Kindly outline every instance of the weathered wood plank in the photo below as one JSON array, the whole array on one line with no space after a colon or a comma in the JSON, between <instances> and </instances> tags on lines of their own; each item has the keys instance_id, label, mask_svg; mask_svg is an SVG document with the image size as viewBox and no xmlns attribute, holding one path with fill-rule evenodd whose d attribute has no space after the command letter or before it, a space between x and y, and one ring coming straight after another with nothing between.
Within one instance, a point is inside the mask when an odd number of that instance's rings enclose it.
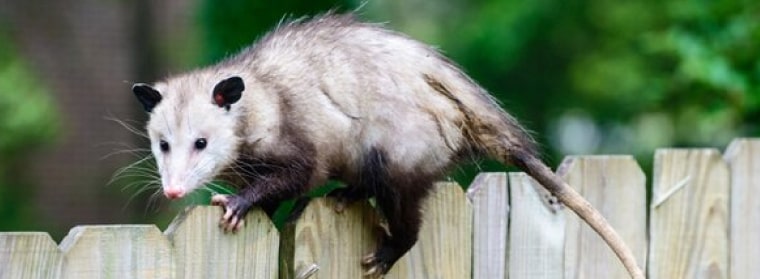
<instances>
[{"instance_id":1,"label":"weathered wood plank","mask_svg":"<svg viewBox=\"0 0 760 279\"><path fill-rule=\"evenodd\" d=\"M361 278L364 272L361 267L361 258L374 250L376 241L375 229L378 223L376 211L366 202L358 202L350 205L339 213L334 210L334 201L327 198L316 198L308 205L297 222L294 231L295 250L291 266L297 270L301 270L311 265L315 264L319 270L308 279L321 279Z\"/></svg>"},{"instance_id":2,"label":"weathered wood plank","mask_svg":"<svg viewBox=\"0 0 760 279\"><path fill-rule=\"evenodd\" d=\"M252 210L245 218L245 226L236 233L225 233L218 226L222 212L220 208L215 206L195 206L187 209L177 217L167 229L165 233L173 245L175 250L177 269L177 278L277 278L278 274L279 233L264 212L257 210Z\"/></svg>"},{"instance_id":3,"label":"weathered wood plank","mask_svg":"<svg viewBox=\"0 0 760 279\"><path fill-rule=\"evenodd\" d=\"M169 242L154 225L100 225L96 226L78 226L72 229L59 246L64 254L64 261L62 271L64 278L175 278L173 256Z\"/></svg>"},{"instance_id":4,"label":"weathered wood plank","mask_svg":"<svg viewBox=\"0 0 760 279\"><path fill-rule=\"evenodd\" d=\"M558 169L559 175L603 215L631 249L638 261L638 265L645 270L647 246L646 193L646 177L633 157L626 155L624 156L575 156L567 157ZM564 266L566 279L579 278L627 278L629 275L624 266L602 238L581 219L575 216L569 216L566 220Z\"/></svg>"},{"instance_id":5,"label":"weathered wood plank","mask_svg":"<svg viewBox=\"0 0 760 279\"><path fill-rule=\"evenodd\" d=\"M649 278L655 279L686 278L728 278L728 212L729 176L727 165L716 149L658 149L655 155L653 198L650 210L650 236Z\"/></svg>"},{"instance_id":6,"label":"weathered wood plank","mask_svg":"<svg viewBox=\"0 0 760 279\"><path fill-rule=\"evenodd\" d=\"M475 179L466 194L473 206L473 279L482 279L507 278L508 274L507 257L508 252L507 248L509 211L509 192L506 173L481 173Z\"/></svg>"},{"instance_id":7,"label":"weathered wood plank","mask_svg":"<svg viewBox=\"0 0 760 279\"><path fill-rule=\"evenodd\" d=\"M731 182L730 204L731 208L730 233L730 278L738 279L747 278L756 278L760 272L760 232L760 203L756 197L760 197L760 139L737 139L732 142L727 149L725 156L730 168Z\"/></svg>"},{"instance_id":8,"label":"weathered wood plank","mask_svg":"<svg viewBox=\"0 0 760 279\"><path fill-rule=\"evenodd\" d=\"M409 252L398 261L385 278L450 278L454 279L463 278L471 278L472 216L472 208L460 186L455 183L438 183L435 190L423 205L424 219L418 242Z\"/></svg>"},{"instance_id":9,"label":"weathered wood plank","mask_svg":"<svg viewBox=\"0 0 760 279\"><path fill-rule=\"evenodd\" d=\"M59 278L63 256L57 245L51 238L49 234L40 232L5 232L0 234L0 279L23 279L27 278L31 279L42 278Z\"/></svg>"},{"instance_id":10,"label":"weathered wood plank","mask_svg":"<svg viewBox=\"0 0 760 279\"><path fill-rule=\"evenodd\" d=\"M563 252L565 233L565 211L556 203L550 201L554 198L539 184L524 173L509 173L509 179L511 207L509 227L509 279L563 278Z\"/></svg>"}]
</instances>

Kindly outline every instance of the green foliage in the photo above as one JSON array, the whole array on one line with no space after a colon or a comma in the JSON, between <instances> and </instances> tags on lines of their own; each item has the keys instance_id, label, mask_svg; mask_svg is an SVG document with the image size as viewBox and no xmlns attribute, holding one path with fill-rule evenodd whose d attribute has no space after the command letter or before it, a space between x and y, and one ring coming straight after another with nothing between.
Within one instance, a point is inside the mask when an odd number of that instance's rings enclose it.
<instances>
[{"instance_id":1,"label":"green foliage","mask_svg":"<svg viewBox=\"0 0 760 279\"><path fill-rule=\"evenodd\" d=\"M724 145L734 136L758 134L758 127L744 126L760 113L760 83L757 72L760 26L757 22L758 6L738 1L727 1L712 4L699 1L676 1L665 3L657 2L648 3L596 5L604 8L588 20L591 29L583 32L594 34L593 40L571 60L569 71L571 90L577 93L578 99L574 105L588 107L599 123L629 125L653 114L660 115L667 124L660 129L675 129L674 138L654 144L663 145ZM648 152L656 146L647 146Z\"/></svg>"},{"instance_id":2,"label":"green foliage","mask_svg":"<svg viewBox=\"0 0 760 279\"><path fill-rule=\"evenodd\" d=\"M55 113L48 93L31 74L28 68L23 65L21 61L12 55L8 46L0 43L0 133L4 137L0 137L0 153L5 158L14 158L49 141L54 137L56 128Z\"/></svg>"},{"instance_id":3,"label":"green foliage","mask_svg":"<svg viewBox=\"0 0 760 279\"><path fill-rule=\"evenodd\" d=\"M43 145L50 142L55 138L57 127L56 114L48 93L18 57L4 34L0 32L0 218L4 221L0 222L0 230L7 228L20 227L21 222L29 222L23 219L28 216L30 206L26 203L31 193L24 180L22 165L31 152Z\"/></svg>"},{"instance_id":4,"label":"green foliage","mask_svg":"<svg viewBox=\"0 0 760 279\"><path fill-rule=\"evenodd\" d=\"M200 14L206 47L206 53L204 59L208 62L214 62L224 57L232 54L251 44L257 38L284 20L323 13L331 9L338 9L345 8L344 3L327 0L300 1L296 0L268 1L233 0L207 0L202 2Z\"/></svg>"},{"instance_id":5,"label":"green foliage","mask_svg":"<svg viewBox=\"0 0 760 279\"><path fill-rule=\"evenodd\" d=\"M724 146L734 137L760 135L760 102L760 20L760 5L755 1L630 1L624 2L604 0L564 1L538 1L483 0L428 3L428 5L449 5L457 7L444 12L419 15L407 12L419 1L377 1L369 4L371 19L379 21L389 21L392 27L439 46L450 57L461 64L466 72L501 100L506 108L536 134L550 162L555 164L566 154L620 153L635 154L645 169L649 168L654 148L673 146ZM501 168L488 162L483 169L494 170ZM430 24L413 23L420 18L434 22Z\"/></svg>"}]
</instances>

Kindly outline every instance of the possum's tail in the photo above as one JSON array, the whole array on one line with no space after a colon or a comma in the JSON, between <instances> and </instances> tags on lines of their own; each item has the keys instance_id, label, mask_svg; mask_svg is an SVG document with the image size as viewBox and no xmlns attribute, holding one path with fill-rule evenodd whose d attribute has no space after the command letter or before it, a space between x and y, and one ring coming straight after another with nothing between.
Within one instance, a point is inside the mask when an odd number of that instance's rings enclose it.
<instances>
[{"instance_id":1,"label":"possum's tail","mask_svg":"<svg viewBox=\"0 0 760 279\"><path fill-rule=\"evenodd\" d=\"M644 274L637 264L635 256L617 232L612 228L604 217L589 203L541 161L533 151L517 142L510 142L503 136L498 144L489 144L481 145L486 153L506 164L514 165L524 171L536 180L564 204L571 209L601 236L622 262L633 279L645 279ZM495 137L486 137L491 142Z\"/></svg>"},{"instance_id":2,"label":"possum's tail","mask_svg":"<svg viewBox=\"0 0 760 279\"><path fill-rule=\"evenodd\" d=\"M535 179L567 206L588 223L606 242L616 254L634 279L645 279L643 272L638 266L634 255L618 234L598 211L591 206L587 201L547 167L538 157L534 141L526 131L519 125L517 121L499 107L495 100L466 76L452 67L453 74L448 78L449 82L448 86L428 74L422 76L432 89L451 100L462 115L461 132L472 150L498 160L505 164L517 166ZM478 111L473 111L471 107L477 107Z\"/></svg>"},{"instance_id":3,"label":"possum's tail","mask_svg":"<svg viewBox=\"0 0 760 279\"><path fill-rule=\"evenodd\" d=\"M516 150L510 154L510 161L515 165L527 173L536 180L560 200L564 204L573 210L579 216L583 219L602 237L619 258L633 279L645 279L644 274L637 264L636 259L632 252L617 232L612 228L604 217L589 203L543 163L532 154L527 153Z\"/></svg>"}]
</instances>

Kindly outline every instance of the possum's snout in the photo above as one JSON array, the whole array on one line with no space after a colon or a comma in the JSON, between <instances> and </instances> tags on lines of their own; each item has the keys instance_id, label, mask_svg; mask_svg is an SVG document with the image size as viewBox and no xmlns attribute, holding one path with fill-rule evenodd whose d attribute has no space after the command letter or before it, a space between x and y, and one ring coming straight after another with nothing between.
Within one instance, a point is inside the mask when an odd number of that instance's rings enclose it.
<instances>
[{"instance_id":1,"label":"possum's snout","mask_svg":"<svg viewBox=\"0 0 760 279\"><path fill-rule=\"evenodd\" d=\"M166 187L168 188L164 188L164 195L169 199L177 199L182 198L185 194L185 192L182 188L178 187Z\"/></svg>"}]
</instances>

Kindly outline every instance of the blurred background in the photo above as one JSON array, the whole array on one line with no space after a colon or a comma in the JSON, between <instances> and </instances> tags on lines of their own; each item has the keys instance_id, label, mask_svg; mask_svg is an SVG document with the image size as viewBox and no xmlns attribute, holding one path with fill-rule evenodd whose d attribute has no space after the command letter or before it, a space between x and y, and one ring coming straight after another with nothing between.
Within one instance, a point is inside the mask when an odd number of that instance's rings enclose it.
<instances>
[{"instance_id":1,"label":"blurred background","mask_svg":"<svg viewBox=\"0 0 760 279\"><path fill-rule=\"evenodd\" d=\"M647 172L651 167L654 150L659 147L716 147L722 149L735 137L760 136L760 2L751 0L699 1L521 0L381 0L361 1L143 0L0 0L0 231L47 230L58 240L75 224L156 223L163 229L182 206L202 200L192 198L183 202L168 203L146 186L145 173L137 172L109 182L118 169L144 158L148 142L114 120L141 130L147 117L129 90L133 81L150 82L165 76L212 63L248 45L283 19L317 14L331 9L350 11L360 8L357 16L368 21L379 22L441 49L495 96L536 135L546 161L555 167L566 154L633 154ZM472 166L456 171L451 177L467 186L479 167ZM504 168L492 162L479 162L480 170L500 171ZM149 161L137 167L151 167Z\"/></svg>"}]
</instances>

